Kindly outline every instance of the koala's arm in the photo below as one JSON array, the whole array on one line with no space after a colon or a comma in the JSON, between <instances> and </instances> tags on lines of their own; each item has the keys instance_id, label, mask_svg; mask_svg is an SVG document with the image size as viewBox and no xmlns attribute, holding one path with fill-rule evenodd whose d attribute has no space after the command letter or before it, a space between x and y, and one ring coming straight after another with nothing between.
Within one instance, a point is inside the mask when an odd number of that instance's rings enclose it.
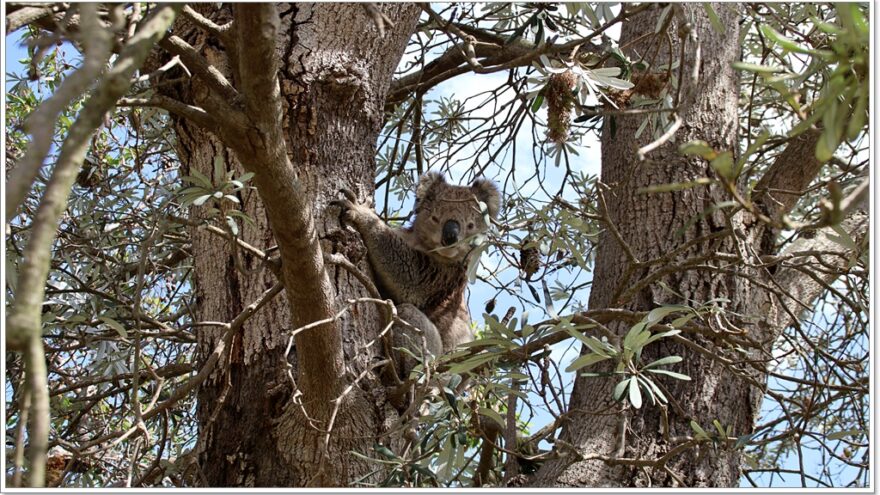
<instances>
[{"instance_id":1,"label":"koala's arm","mask_svg":"<svg viewBox=\"0 0 880 495\"><path fill-rule=\"evenodd\" d=\"M421 308L433 295L432 288L436 287L436 280L443 278L442 269L424 253L412 248L398 232L384 223L369 206L352 202L348 192L349 199L334 202L343 209L343 219L359 232L366 246L369 260L381 287L395 303L409 303Z\"/></svg>"}]
</instances>

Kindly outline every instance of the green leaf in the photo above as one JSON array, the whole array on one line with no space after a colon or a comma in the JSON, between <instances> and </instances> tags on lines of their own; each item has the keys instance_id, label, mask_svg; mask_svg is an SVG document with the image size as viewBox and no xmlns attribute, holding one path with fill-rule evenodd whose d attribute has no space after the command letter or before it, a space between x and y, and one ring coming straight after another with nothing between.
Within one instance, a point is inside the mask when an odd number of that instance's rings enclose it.
<instances>
[{"instance_id":1,"label":"green leaf","mask_svg":"<svg viewBox=\"0 0 880 495\"><path fill-rule=\"evenodd\" d=\"M721 424L717 419L713 419L713 425L714 425L719 434L719 438L723 439L727 437L726 431L725 430Z\"/></svg>"},{"instance_id":2,"label":"green leaf","mask_svg":"<svg viewBox=\"0 0 880 495\"><path fill-rule=\"evenodd\" d=\"M853 437L865 435L865 431L861 429L848 429L846 430L838 431L827 435L826 438L830 440L839 440L848 437Z\"/></svg>"},{"instance_id":3,"label":"green leaf","mask_svg":"<svg viewBox=\"0 0 880 495\"><path fill-rule=\"evenodd\" d=\"M225 218L227 225L229 228L233 236L238 236L239 234L239 229L237 224L235 220L230 216L226 216Z\"/></svg>"},{"instance_id":4,"label":"green leaf","mask_svg":"<svg viewBox=\"0 0 880 495\"><path fill-rule=\"evenodd\" d=\"M535 99L532 105L531 109L533 113L537 113L543 103L544 99L544 98L543 94L538 94Z\"/></svg>"},{"instance_id":5,"label":"green leaf","mask_svg":"<svg viewBox=\"0 0 880 495\"><path fill-rule=\"evenodd\" d=\"M660 33L661 30L665 21L666 17L670 15L672 8L672 4L668 4L661 12L660 16L658 16L657 22L655 26L654 33L656 34Z\"/></svg>"},{"instance_id":6,"label":"green leaf","mask_svg":"<svg viewBox=\"0 0 880 495\"><path fill-rule=\"evenodd\" d=\"M710 160L714 158L719 154L706 142L701 140L694 140L679 146L679 152L684 155L698 155L705 159Z\"/></svg>"},{"instance_id":7,"label":"green leaf","mask_svg":"<svg viewBox=\"0 0 880 495\"><path fill-rule=\"evenodd\" d=\"M743 458L747 465L752 469L758 469L760 466L754 455L744 453Z\"/></svg>"},{"instance_id":8,"label":"green leaf","mask_svg":"<svg viewBox=\"0 0 880 495\"><path fill-rule=\"evenodd\" d=\"M659 387L652 381L646 377L640 376L637 377L640 382L644 384L645 388L651 392L651 398L657 402L664 404L668 403L668 399Z\"/></svg>"},{"instance_id":9,"label":"green leaf","mask_svg":"<svg viewBox=\"0 0 880 495\"><path fill-rule=\"evenodd\" d=\"M867 92L864 88L860 87L858 91L852 114L847 125L846 135L849 140L855 140L860 132L861 132L867 117L867 105L868 101Z\"/></svg>"},{"instance_id":10,"label":"green leaf","mask_svg":"<svg viewBox=\"0 0 880 495\"><path fill-rule=\"evenodd\" d=\"M541 280L544 297L545 309L550 317L556 319L560 318L554 307L548 286L547 287L546 279L542 278Z\"/></svg>"},{"instance_id":11,"label":"green leaf","mask_svg":"<svg viewBox=\"0 0 880 495\"><path fill-rule=\"evenodd\" d=\"M195 175L188 175L181 177L181 180L187 181L191 183L204 189L210 190L213 189L213 185L211 183L204 175L194 171Z\"/></svg>"},{"instance_id":12,"label":"green leaf","mask_svg":"<svg viewBox=\"0 0 880 495\"><path fill-rule=\"evenodd\" d=\"M654 367L677 363L682 362L683 358L679 356L668 356L663 358L656 360L650 363L643 367L644 371Z\"/></svg>"},{"instance_id":13,"label":"green leaf","mask_svg":"<svg viewBox=\"0 0 880 495\"><path fill-rule=\"evenodd\" d=\"M680 380L686 381L690 381L692 379L687 375L682 374L662 369L647 369L648 372L666 375Z\"/></svg>"},{"instance_id":14,"label":"green leaf","mask_svg":"<svg viewBox=\"0 0 880 495\"><path fill-rule=\"evenodd\" d=\"M679 311L693 311L689 306L675 305L663 305L650 311L645 318L649 326L650 326L660 321L669 314Z\"/></svg>"},{"instance_id":15,"label":"green leaf","mask_svg":"<svg viewBox=\"0 0 880 495\"><path fill-rule=\"evenodd\" d=\"M593 352L600 355L611 357L617 355L617 350L604 342L594 337L581 334L580 332L573 328L566 328L566 332L574 336L583 343ZM590 325L591 328L596 325Z\"/></svg>"},{"instance_id":16,"label":"green leaf","mask_svg":"<svg viewBox=\"0 0 880 495\"><path fill-rule=\"evenodd\" d=\"M565 370L567 372L572 372L584 367L610 358L611 357L595 353L590 353L579 357L572 362Z\"/></svg>"},{"instance_id":17,"label":"green leaf","mask_svg":"<svg viewBox=\"0 0 880 495\"><path fill-rule=\"evenodd\" d=\"M215 180L219 180L225 176L225 171L226 169L224 161L222 156L218 155L213 158L213 172Z\"/></svg>"},{"instance_id":18,"label":"green leaf","mask_svg":"<svg viewBox=\"0 0 880 495\"><path fill-rule=\"evenodd\" d=\"M814 55L820 55L820 52L802 47L775 30L767 24L762 24L760 28L764 36L776 42L784 51Z\"/></svg>"},{"instance_id":19,"label":"green leaf","mask_svg":"<svg viewBox=\"0 0 880 495\"><path fill-rule=\"evenodd\" d=\"M759 74L770 74L784 72L784 68L777 66L762 65L758 64L736 61L731 63L732 67L737 70L756 73Z\"/></svg>"},{"instance_id":20,"label":"green leaf","mask_svg":"<svg viewBox=\"0 0 880 495\"><path fill-rule=\"evenodd\" d=\"M484 337L479 339L464 343L459 344L458 347L462 348L479 347L485 347L498 346L506 348L511 346L511 341L505 338L495 337Z\"/></svg>"},{"instance_id":21,"label":"green leaf","mask_svg":"<svg viewBox=\"0 0 880 495\"><path fill-rule=\"evenodd\" d=\"M734 166L734 162L732 152L728 151L725 151L710 161L710 165L720 176L730 180L736 179L736 170Z\"/></svg>"},{"instance_id":22,"label":"green leaf","mask_svg":"<svg viewBox=\"0 0 880 495\"><path fill-rule=\"evenodd\" d=\"M696 313L692 313L688 315L681 316L673 320L669 325L673 328L680 328L684 326L688 322L692 320L696 316Z\"/></svg>"},{"instance_id":23,"label":"green leaf","mask_svg":"<svg viewBox=\"0 0 880 495\"><path fill-rule=\"evenodd\" d=\"M468 258L468 266L466 271L468 283L470 284L475 282L477 271L478 270L482 253L488 249L489 244L485 243L480 245L472 251Z\"/></svg>"},{"instance_id":24,"label":"green leaf","mask_svg":"<svg viewBox=\"0 0 880 495\"><path fill-rule=\"evenodd\" d=\"M658 333L651 336L642 346L646 346L660 339L676 335L681 333L681 331L676 329Z\"/></svg>"},{"instance_id":25,"label":"green leaf","mask_svg":"<svg viewBox=\"0 0 880 495\"><path fill-rule=\"evenodd\" d=\"M102 316L98 318L113 329L122 337L126 339L128 338L128 334L125 328L121 323L114 319L107 316Z\"/></svg>"},{"instance_id":26,"label":"green leaf","mask_svg":"<svg viewBox=\"0 0 880 495\"><path fill-rule=\"evenodd\" d=\"M700 425L693 420L691 420L690 425L692 429L695 433L698 439L702 439L709 440L710 438L704 429L702 429Z\"/></svg>"},{"instance_id":27,"label":"green leaf","mask_svg":"<svg viewBox=\"0 0 880 495\"><path fill-rule=\"evenodd\" d=\"M467 372L497 357L497 355L489 353L490 354L480 354L460 363L457 363L449 367L448 372L454 374L459 374Z\"/></svg>"},{"instance_id":28,"label":"green leaf","mask_svg":"<svg viewBox=\"0 0 880 495\"><path fill-rule=\"evenodd\" d=\"M377 443L373 447L376 452L384 457L394 460L400 459L395 453L385 446Z\"/></svg>"},{"instance_id":29,"label":"green leaf","mask_svg":"<svg viewBox=\"0 0 880 495\"><path fill-rule=\"evenodd\" d=\"M711 24L714 30L719 34L725 34L725 28L722 24L717 14L711 4L705 1L702 5L706 12L709 18Z\"/></svg>"},{"instance_id":30,"label":"green leaf","mask_svg":"<svg viewBox=\"0 0 880 495\"><path fill-rule=\"evenodd\" d=\"M613 395L614 400L621 400L622 397L631 379L624 379L616 385L614 390Z\"/></svg>"},{"instance_id":31,"label":"green leaf","mask_svg":"<svg viewBox=\"0 0 880 495\"><path fill-rule=\"evenodd\" d=\"M713 183L713 180L708 178L699 178L693 181L674 183L670 183L651 186L640 188L637 191L638 194L646 194L670 192L680 191L703 185L709 185Z\"/></svg>"},{"instance_id":32,"label":"green leaf","mask_svg":"<svg viewBox=\"0 0 880 495\"><path fill-rule=\"evenodd\" d=\"M213 189L213 184L211 180L205 175L198 170L192 168L192 173L198 181L204 187L208 189Z\"/></svg>"},{"instance_id":33,"label":"green leaf","mask_svg":"<svg viewBox=\"0 0 880 495\"><path fill-rule=\"evenodd\" d=\"M637 380L632 380L632 378L629 382L629 400L632 405L637 409L641 408L642 403L642 399L641 394Z\"/></svg>"},{"instance_id":34,"label":"green leaf","mask_svg":"<svg viewBox=\"0 0 880 495\"><path fill-rule=\"evenodd\" d=\"M501 428L505 428L506 425L504 420L498 412L492 409L484 407L479 407L478 410L479 414L488 417L497 423Z\"/></svg>"}]
</instances>

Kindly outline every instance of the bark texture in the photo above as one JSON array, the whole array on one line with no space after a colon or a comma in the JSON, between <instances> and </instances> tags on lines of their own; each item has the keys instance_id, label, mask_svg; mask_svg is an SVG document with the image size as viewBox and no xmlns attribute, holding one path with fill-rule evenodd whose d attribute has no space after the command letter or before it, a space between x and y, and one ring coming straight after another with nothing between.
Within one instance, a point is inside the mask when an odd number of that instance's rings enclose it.
<instances>
[{"instance_id":1,"label":"bark texture","mask_svg":"<svg viewBox=\"0 0 880 495\"><path fill-rule=\"evenodd\" d=\"M670 193L645 194L638 190L649 186L692 181L702 177L717 177L706 160L680 155L679 145L701 139L720 152L732 150L737 160L737 76L730 63L739 58L739 16L735 4L713 4L725 32L713 29L702 4L682 4L668 32L682 35L685 20L699 41L701 57L697 57L693 41L685 51L682 75L698 70L698 84L681 77L683 87L679 112L683 123L673 138L639 161L635 150L649 142L651 136L634 137L643 118L627 115L606 121L602 138L602 182L607 185L606 210L619 235L607 228L600 239L589 306L591 310L616 307L642 312L666 304L720 307L724 313L710 317L706 330L659 340L643 349L642 364L675 354L684 360L668 369L691 376L691 381L657 378L670 404L656 407L646 400L639 410L612 400L613 388L622 378L577 377L557 450L563 456L544 465L535 480L534 486L660 486L737 487L741 476L741 452L731 444L695 443L691 420L710 432L715 419L735 437L751 434L760 411L773 345L787 325L796 325L804 309L809 309L839 272L804 268L803 260L786 265L765 262L811 251L826 252L815 260L827 267L846 268L866 246L867 212L855 210L840 224L860 248L843 250L832 246L832 226L807 234L779 254L776 242L778 227L758 218L777 220L795 205L799 196L778 193L778 189L804 191L823 166L814 156L817 131L811 130L791 140L755 187L756 211L715 208L729 197L720 186L698 187ZM623 25L620 45L629 47L631 58L651 57L650 36L657 24L653 16L642 14ZM679 39L671 50L661 48L655 67L679 56ZM626 325L609 325L621 337L630 329ZM740 177L739 191L748 189L747 177ZM608 364L596 371L614 371Z\"/></svg>"},{"instance_id":2,"label":"bark texture","mask_svg":"<svg viewBox=\"0 0 880 495\"><path fill-rule=\"evenodd\" d=\"M726 33L714 32L700 4L680 4L685 18L693 19L691 28L702 46L698 85L682 79L681 116L683 123L674 138L639 162L635 149L653 140L647 131L637 140L635 134L644 117L636 116L615 117L615 127L606 119L602 140L602 180L609 188L605 195L608 214L637 261L646 262L683 247L670 263L677 263L712 251L737 252L735 237L702 242L698 239L730 228L744 230L741 218L727 219L721 211L700 218L703 212L724 199L717 189L696 188L672 193L644 194L637 190L652 185L689 181L715 175L704 159L681 156L677 148L683 143L700 138L719 150L737 150L737 78L730 64L739 57L737 16L732 6L715 6ZM571 417L564 425L562 439L584 456L595 455L622 458L658 458L675 445L669 438L692 435L688 421L717 419L724 425L733 425L734 436L750 433L762 392L744 381L729 379L722 365L671 339L663 339L645 348L641 361L647 363L664 356L677 355L685 359L670 369L692 376L691 382L660 378L672 400L665 412L648 402L639 409L622 410L622 404L612 400L612 389L621 378L577 378L571 401ZM633 294L626 292L640 279L660 269L668 269L668 263L633 270L625 249L607 229L601 236L589 305L590 309L614 307L643 311L665 304L687 304L694 307L720 297L730 301L719 303L729 311L738 312L749 324L760 327L765 318L766 295L735 274L720 275L717 271L682 267ZM537 485L590 486L736 486L739 478L739 454L706 448L688 449L662 467L645 469L593 460L578 461L575 453L547 463L539 473ZM622 26L621 46L655 29L657 19L650 15L640 15ZM650 42L637 42L628 48L634 60L651 53ZM695 60L695 43L689 42L682 73L691 74ZM677 16L669 30L674 39L683 17ZM665 63L669 58L665 45L660 49L657 64ZM703 337L688 334L687 338L711 348ZM669 435L663 435L662 414L668 415ZM626 325L611 326L621 337L630 329ZM658 282L664 282L671 290L663 289Z\"/></svg>"},{"instance_id":3,"label":"bark texture","mask_svg":"<svg viewBox=\"0 0 880 495\"><path fill-rule=\"evenodd\" d=\"M313 403L293 382L302 359L293 348L286 354L292 317L285 298L279 296L250 319L234 338L228 359L198 391L199 444L198 448L201 482L209 486L275 486L346 485L375 469L351 455L351 451L369 452L389 420L382 395L369 392L382 389L370 373L347 393L337 409L333 403ZM283 123L289 158L300 182L316 218L316 230L325 254L351 244L351 234L340 234L335 211L326 208L341 186L357 191L363 197L372 197L375 147L391 77L420 13L413 5L387 5L380 8L396 24L382 37L358 4L293 4L277 6L281 22L276 47L281 63L279 78L284 105ZM229 321L275 283L275 276L253 254L241 253L237 262L232 244L201 228L192 229L196 279L197 320ZM350 372L349 382L370 367L382 349L364 346L382 329L378 310L372 307L360 306L341 317L343 361ZM242 172L239 162L250 157L236 157L211 133L181 119L176 124L179 154L184 167L211 176L216 155ZM243 225L238 238L264 251L277 245L266 217L265 203L272 200L251 190L241 194L242 209L256 221L256 226ZM237 83L223 44L184 21L174 27L177 33L227 76L233 85ZM328 266L328 274L335 290L337 308L342 308L346 300L368 294L350 273ZM205 82L195 78L189 87L175 88L175 97L187 103L210 105ZM211 351L224 330L199 329L198 356L203 360ZM220 25L232 19L229 11L200 4L197 10ZM334 411L333 428L329 437L325 434ZM205 210L196 208L194 214L203 215ZM368 270L364 259L358 268Z\"/></svg>"}]
</instances>

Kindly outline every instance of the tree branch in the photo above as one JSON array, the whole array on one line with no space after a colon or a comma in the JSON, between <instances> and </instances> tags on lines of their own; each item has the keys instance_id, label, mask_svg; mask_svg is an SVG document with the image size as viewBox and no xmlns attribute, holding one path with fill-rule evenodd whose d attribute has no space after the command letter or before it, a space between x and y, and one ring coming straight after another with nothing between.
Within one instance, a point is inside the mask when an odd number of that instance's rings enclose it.
<instances>
[{"instance_id":1,"label":"tree branch","mask_svg":"<svg viewBox=\"0 0 880 495\"><path fill-rule=\"evenodd\" d=\"M800 197L799 191L803 191L818 174L823 164L815 156L816 145L821 135L821 130L811 129L791 139L786 147L777 157L755 186L755 193L754 200L766 213L771 219L778 220L792 209Z\"/></svg>"},{"instance_id":2,"label":"tree branch","mask_svg":"<svg viewBox=\"0 0 880 495\"><path fill-rule=\"evenodd\" d=\"M41 309L51 257L51 250L59 220L65 209L68 197L95 131L103 122L106 114L129 88L132 76L142 64L152 47L170 26L180 6L165 6L157 9L125 46L111 69L94 90L70 130L62 146L59 157L37 211L19 275L19 282L14 303L6 322L8 349L26 350L26 376L31 387L33 420L27 435L31 446L31 486L42 487L45 481L46 449L48 445L49 411L45 356L41 335ZM102 29L94 32L82 31L98 40L103 36L106 44L110 34Z\"/></svg>"},{"instance_id":3,"label":"tree branch","mask_svg":"<svg viewBox=\"0 0 880 495\"><path fill-rule=\"evenodd\" d=\"M159 42L161 47L171 53L179 56L190 70L196 75L204 79L211 89L215 91L220 97L232 107L235 107L240 98L238 92L220 71L214 66L210 64L189 44L177 36L171 36Z\"/></svg>"},{"instance_id":4,"label":"tree branch","mask_svg":"<svg viewBox=\"0 0 880 495\"><path fill-rule=\"evenodd\" d=\"M841 236L833 227L826 227L819 230L811 238L803 237L795 241L783 252L781 256L797 253L802 254L782 263L774 279L779 286L786 288L791 298L781 301L783 307L777 319L776 330L780 331L795 322L803 311L802 303L812 308L817 298L823 293L827 286L846 272L851 265L868 248L869 214L858 209L838 226L854 241L854 247L844 247L840 242L834 241Z\"/></svg>"},{"instance_id":5,"label":"tree branch","mask_svg":"<svg viewBox=\"0 0 880 495\"><path fill-rule=\"evenodd\" d=\"M13 32L25 26L58 12L58 4L47 4L43 7L25 6L13 10L12 4L7 8L11 10L6 13L6 28L5 32L7 36Z\"/></svg>"},{"instance_id":6,"label":"tree branch","mask_svg":"<svg viewBox=\"0 0 880 495\"><path fill-rule=\"evenodd\" d=\"M217 37L220 41L226 44L230 43L229 33L231 25L227 24L222 26L215 23L212 20L205 17L188 5L183 8L182 13L202 29L212 35Z\"/></svg>"},{"instance_id":7,"label":"tree branch","mask_svg":"<svg viewBox=\"0 0 880 495\"><path fill-rule=\"evenodd\" d=\"M220 125L213 115L198 106L188 105L169 97L156 94L149 98L122 98L119 102L119 106L132 107L153 107L165 110L180 117L188 119L207 130L219 135L219 131Z\"/></svg>"},{"instance_id":8,"label":"tree branch","mask_svg":"<svg viewBox=\"0 0 880 495\"><path fill-rule=\"evenodd\" d=\"M334 313L333 290L325 268L323 253L318 240L309 196L288 157L282 126L282 103L277 75L279 65L275 45L279 22L276 6L270 4L236 5L234 7L235 22L233 26L235 40L240 48L237 60L241 91L250 128L242 135L232 136L224 132L224 141L233 148L246 169L255 173L254 182L266 208L267 216L278 245L282 262L281 278L288 289L286 293L291 309L293 328L301 327L314 322L331 318ZM312 331L296 335L299 380L303 391L313 399L330 402L342 390L344 370L340 327L331 320Z\"/></svg>"},{"instance_id":9,"label":"tree branch","mask_svg":"<svg viewBox=\"0 0 880 495\"><path fill-rule=\"evenodd\" d=\"M471 71L482 73L490 73L530 65L542 54L556 55L571 51L578 47L580 53L598 53L603 49L588 42L613 26L634 15L645 10L656 8L655 4L643 4L629 10L625 8L613 19L583 37L563 43L547 45L531 43L521 38L511 42L506 38L488 31L454 22L445 22L427 6L422 7L437 25L438 30L453 34L463 39L472 38L472 53L468 55L466 42L453 44L441 55L429 63L421 70L394 80L386 100L386 111L390 111L411 92L424 91L453 77ZM481 59L476 68L473 63L476 59Z\"/></svg>"}]
</instances>

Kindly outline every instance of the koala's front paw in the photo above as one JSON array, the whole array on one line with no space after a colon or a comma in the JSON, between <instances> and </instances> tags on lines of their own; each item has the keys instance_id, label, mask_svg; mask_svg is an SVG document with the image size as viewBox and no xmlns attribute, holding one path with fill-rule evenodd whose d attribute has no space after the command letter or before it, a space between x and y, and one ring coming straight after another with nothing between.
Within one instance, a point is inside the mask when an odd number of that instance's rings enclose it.
<instances>
[{"instance_id":1,"label":"koala's front paw","mask_svg":"<svg viewBox=\"0 0 880 495\"><path fill-rule=\"evenodd\" d=\"M340 208L340 218L341 222L357 227L375 216L369 204L363 203L359 203L355 194L347 189L343 188L339 190L346 198L333 201L329 204Z\"/></svg>"}]
</instances>

